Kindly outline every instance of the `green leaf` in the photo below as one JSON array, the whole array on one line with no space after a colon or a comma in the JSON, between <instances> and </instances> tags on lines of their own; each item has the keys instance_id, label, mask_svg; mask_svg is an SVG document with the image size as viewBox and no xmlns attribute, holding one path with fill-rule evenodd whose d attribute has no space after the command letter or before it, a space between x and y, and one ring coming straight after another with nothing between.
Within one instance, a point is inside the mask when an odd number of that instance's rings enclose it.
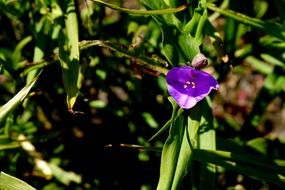
<instances>
[{"instance_id":1,"label":"green leaf","mask_svg":"<svg viewBox=\"0 0 285 190\"><path fill-rule=\"evenodd\" d=\"M18 43L13 53L12 57L12 61L13 69L15 69L20 65L18 65L21 59L22 55L22 51L25 46L30 42L31 42L32 38L32 36L27 36Z\"/></svg>"},{"instance_id":2,"label":"green leaf","mask_svg":"<svg viewBox=\"0 0 285 190\"><path fill-rule=\"evenodd\" d=\"M265 138L261 137L257 138L251 140L247 142L247 145L251 147L255 150L265 155L268 153L268 143L266 142L267 140Z\"/></svg>"},{"instance_id":3,"label":"green leaf","mask_svg":"<svg viewBox=\"0 0 285 190\"><path fill-rule=\"evenodd\" d=\"M264 53L260 54L261 58L267 62L272 64L273 65L279 66L285 68L285 66L283 62L272 55Z\"/></svg>"},{"instance_id":4,"label":"green leaf","mask_svg":"<svg viewBox=\"0 0 285 190\"><path fill-rule=\"evenodd\" d=\"M7 174L3 172L1 172L0 175L0 189L3 190L21 190L19 189L26 190L37 190L31 186L23 181L17 178Z\"/></svg>"},{"instance_id":5,"label":"green leaf","mask_svg":"<svg viewBox=\"0 0 285 190\"><path fill-rule=\"evenodd\" d=\"M151 113L147 112L144 112L143 111L142 116L148 125L152 128L158 128L158 124L154 118Z\"/></svg>"},{"instance_id":6,"label":"green leaf","mask_svg":"<svg viewBox=\"0 0 285 190\"><path fill-rule=\"evenodd\" d=\"M173 14L169 15L158 15L153 17L160 27L162 32L163 38L163 44L162 51L165 56L169 62L172 66L176 66L180 64L186 64L184 63L192 59L193 57L200 52L199 47L202 44L204 35L203 33L207 19L207 15L204 1L199 3L199 7L195 8L191 8L196 11L191 19L188 23L193 23L192 25L184 26L183 22L188 19L185 13L183 17L177 17ZM168 6L165 2L161 1L141 0L141 1L146 7L150 9L154 9L163 7ZM194 18L195 14L197 16Z\"/></svg>"},{"instance_id":7,"label":"green leaf","mask_svg":"<svg viewBox=\"0 0 285 190\"><path fill-rule=\"evenodd\" d=\"M1 142L0 146L0 150L13 149L21 147L20 146L19 142L13 142L3 143Z\"/></svg>"},{"instance_id":8,"label":"green leaf","mask_svg":"<svg viewBox=\"0 0 285 190\"><path fill-rule=\"evenodd\" d=\"M21 90L10 100L0 108L0 123L2 123L8 114L20 104L25 98L28 94L31 88L33 87L39 76L39 75L35 78Z\"/></svg>"},{"instance_id":9,"label":"green leaf","mask_svg":"<svg viewBox=\"0 0 285 190\"><path fill-rule=\"evenodd\" d=\"M172 97L168 97L168 99L170 102L172 106L172 113L171 117L159 131L148 140L149 141L151 141L158 136L169 127L170 127L175 120L183 113L183 109L179 108L179 107L176 103Z\"/></svg>"},{"instance_id":10,"label":"green leaf","mask_svg":"<svg viewBox=\"0 0 285 190\"><path fill-rule=\"evenodd\" d=\"M119 53L128 58L132 59L137 65L142 67L153 72L154 72L159 75L160 74L164 74L165 76L168 70L168 69L165 68L158 65L165 64L164 61L162 64L159 60L155 60L146 56L145 56L142 54L138 54L137 52L128 50L129 49L124 48L120 45L115 44L107 41L95 40L86 40L80 42L80 50L81 50L92 47L93 46L98 46L107 48L111 50Z\"/></svg>"},{"instance_id":11,"label":"green leaf","mask_svg":"<svg viewBox=\"0 0 285 190\"><path fill-rule=\"evenodd\" d=\"M177 163L173 180L171 189L179 189L181 183L183 179L190 170L192 166L193 168L192 161L192 150L198 147L198 132L202 113L201 104L199 104L189 110L189 114L185 116L187 120L186 126L184 129L184 133L182 142ZM195 173L190 173L191 176L195 175ZM194 170L192 167L192 172L197 170Z\"/></svg>"},{"instance_id":12,"label":"green leaf","mask_svg":"<svg viewBox=\"0 0 285 190\"><path fill-rule=\"evenodd\" d=\"M246 152L237 152L237 153L225 151L216 151L196 149L193 152L193 159L203 162L216 164L229 169L237 171L244 174L262 181L266 181L274 183L282 187L285 187L285 168L276 165L271 162L263 157L259 155L253 155Z\"/></svg>"},{"instance_id":13,"label":"green leaf","mask_svg":"<svg viewBox=\"0 0 285 190\"><path fill-rule=\"evenodd\" d=\"M285 35L284 31L285 29L285 25L283 25L279 23L274 22L264 21L260 19L250 17L244 14L239 13L231 10L224 10L217 7L213 4L208 3L207 6L210 10L217 12L218 12L223 15L233 19L239 22L252 27L258 29L283 40L285 40Z\"/></svg>"},{"instance_id":14,"label":"green leaf","mask_svg":"<svg viewBox=\"0 0 285 190\"><path fill-rule=\"evenodd\" d=\"M199 2L198 7L194 9L194 13L191 19L183 28L183 32L185 33L189 33L194 37L196 42L198 46L202 44L204 39L204 35L205 31L204 31L206 24L210 24L207 21L208 19L206 6L205 6L206 4L204 1L204 0Z\"/></svg>"},{"instance_id":15,"label":"green leaf","mask_svg":"<svg viewBox=\"0 0 285 190\"><path fill-rule=\"evenodd\" d=\"M108 3L105 2L100 0L92 0L95 2L110 8L123 12L130 14L148 15L155 15L166 14L170 14L182 11L186 9L190 4L191 3L188 3L184 5L182 5L176 8L169 8L158 10L134 10L132 9L122 8L118 6Z\"/></svg>"},{"instance_id":16,"label":"green leaf","mask_svg":"<svg viewBox=\"0 0 285 190\"><path fill-rule=\"evenodd\" d=\"M39 68L44 65L42 65L38 67L37 66L41 64L39 62L43 61L43 58L48 56L50 55L45 55L48 51L48 47L50 47L52 41L51 36L52 30L56 30L58 25L53 21L45 16L43 16L35 25L35 45L34 49L33 62L38 64L34 64L33 69L24 70L26 74L27 72L27 76L26 80L28 84L38 73L38 68ZM43 6L47 9L49 8L45 7L47 5ZM54 10L54 6L53 9L51 10Z\"/></svg>"},{"instance_id":17,"label":"green leaf","mask_svg":"<svg viewBox=\"0 0 285 190\"><path fill-rule=\"evenodd\" d=\"M200 52L199 47L199 42L189 33L181 33L178 29L173 26L169 27L162 28L163 40L163 46L162 50L165 56L172 66L176 66L181 64L185 64L187 61L192 60L192 58Z\"/></svg>"},{"instance_id":18,"label":"green leaf","mask_svg":"<svg viewBox=\"0 0 285 190\"><path fill-rule=\"evenodd\" d=\"M246 133L251 132L251 128L253 127L257 127L260 121L262 116L265 112L266 108L271 101L280 94L285 92L285 70L284 68L279 66L275 66L272 72L266 76L263 86L260 90L256 98L252 109L250 114L248 114L246 118L242 128L244 133Z\"/></svg>"},{"instance_id":19,"label":"green leaf","mask_svg":"<svg viewBox=\"0 0 285 190\"><path fill-rule=\"evenodd\" d=\"M66 185L70 185L71 181L72 182L79 184L82 182L82 177L79 175L71 171L66 171L61 168L55 164L53 163L49 163L48 165L50 168L52 172L52 173L57 180Z\"/></svg>"},{"instance_id":20,"label":"green leaf","mask_svg":"<svg viewBox=\"0 0 285 190\"><path fill-rule=\"evenodd\" d=\"M273 69L272 65L269 65L268 63L258 59L256 57L252 56L247 56L245 60L250 64L250 66L260 73L268 75L268 74L272 73Z\"/></svg>"},{"instance_id":21,"label":"green leaf","mask_svg":"<svg viewBox=\"0 0 285 190\"><path fill-rule=\"evenodd\" d=\"M172 27L174 26L179 28L181 25L181 21L174 15L176 14L166 14L162 15L153 15L153 17L160 26L160 27L164 27L164 29L167 29L167 27ZM140 1L145 7L151 11L152 10L162 9L166 9L170 6L163 1L160 1L144 0L140 0Z\"/></svg>"},{"instance_id":22,"label":"green leaf","mask_svg":"<svg viewBox=\"0 0 285 190\"><path fill-rule=\"evenodd\" d=\"M202 117L201 119L199 131L199 149L216 150L216 135L215 130L213 124L213 118L211 106L211 102L209 97L205 97L207 98L201 102ZM200 180L199 189L214 189L215 185L216 177L215 178L216 171L216 167L214 164L208 163L201 163L200 168L201 177Z\"/></svg>"},{"instance_id":23,"label":"green leaf","mask_svg":"<svg viewBox=\"0 0 285 190\"><path fill-rule=\"evenodd\" d=\"M285 68L277 66L276 66L271 74L269 74L266 78L264 83L264 87L269 91L271 91L271 93L276 93L285 92L285 73Z\"/></svg>"},{"instance_id":24,"label":"green leaf","mask_svg":"<svg viewBox=\"0 0 285 190\"><path fill-rule=\"evenodd\" d=\"M69 112L74 112L73 107L76 101L83 77L81 73L80 74L81 69L79 63L79 44L78 23L77 18L74 1L70 0L67 7L66 14L65 25L65 29L60 33L59 40L59 56L62 68L62 74L64 86L67 94L67 104Z\"/></svg>"},{"instance_id":25,"label":"green leaf","mask_svg":"<svg viewBox=\"0 0 285 190\"><path fill-rule=\"evenodd\" d=\"M157 189L161 190L168 189L179 189L179 187L183 178L188 172L191 165L191 157L192 149L197 146L197 135L200 123L201 114L200 103L193 108L189 111L189 115L185 113L177 118L172 124L170 130L169 135L163 147L161 160L160 175L159 181Z\"/></svg>"},{"instance_id":26,"label":"green leaf","mask_svg":"<svg viewBox=\"0 0 285 190\"><path fill-rule=\"evenodd\" d=\"M159 181L158 183L157 190L166 190L171 189L173 183L173 179L175 174L176 167L182 142L184 134L185 128L185 124L184 117L180 116L172 123L170 130L169 135L163 147L161 158L160 173Z\"/></svg>"},{"instance_id":27,"label":"green leaf","mask_svg":"<svg viewBox=\"0 0 285 190\"><path fill-rule=\"evenodd\" d=\"M260 38L259 39L259 43L264 47L268 49L279 50L282 54L285 50L285 41L278 38L271 36L267 35L265 36L264 36Z\"/></svg>"},{"instance_id":28,"label":"green leaf","mask_svg":"<svg viewBox=\"0 0 285 190\"><path fill-rule=\"evenodd\" d=\"M106 106L106 102L105 102L101 100L94 100L89 102L89 106L92 108L105 108Z\"/></svg>"}]
</instances>

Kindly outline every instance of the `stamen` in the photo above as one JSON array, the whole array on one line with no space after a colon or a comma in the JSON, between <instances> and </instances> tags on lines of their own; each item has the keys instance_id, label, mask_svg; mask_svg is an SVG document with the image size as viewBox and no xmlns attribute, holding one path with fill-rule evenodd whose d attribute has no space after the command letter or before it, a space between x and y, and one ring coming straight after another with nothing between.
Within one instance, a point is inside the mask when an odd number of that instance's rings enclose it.
<instances>
[{"instance_id":1,"label":"stamen","mask_svg":"<svg viewBox=\"0 0 285 190\"><path fill-rule=\"evenodd\" d=\"M189 86L187 85L191 85L191 88L195 88L196 87L195 82L186 81L184 85L183 86L184 90L185 89Z\"/></svg>"},{"instance_id":2,"label":"stamen","mask_svg":"<svg viewBox=\"0 0 285 190\"><path fill-rule=\"evenodd\" d=\"M191 87L193 88L197 87L195 85L195 82L191 82L192 87L191 85Z\"/></svg>"}]
</instances>

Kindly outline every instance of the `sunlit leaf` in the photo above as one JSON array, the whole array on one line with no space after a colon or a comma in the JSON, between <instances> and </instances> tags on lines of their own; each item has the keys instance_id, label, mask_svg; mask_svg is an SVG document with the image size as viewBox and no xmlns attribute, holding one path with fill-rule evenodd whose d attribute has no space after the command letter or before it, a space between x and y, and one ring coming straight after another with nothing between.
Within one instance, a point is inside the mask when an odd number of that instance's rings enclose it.
<instances>
[{"instance_id":1,"label":"sunlit leaf","mask_svg":"<svg viewBox=\"0 0 285 190\"><path fill-rule=\"evenodd\" d=\"M190 110L189 116L185 115L180 115L171 125L171 126L168 138L163 147L161 160L160 175L159 181L157 189L179 189L181 182L184 177L189 171L191 164L191 153L193 148L197 146L197 135L200 124L201 113L199 110L200 105L198 105Z\"/></svg>"},{"instance_id":2,"label":"sunlit leaf","mask_svg":"<svg viewBox=\"0 0 285 190\"><path fill-rule=\"evenodd\" d=\"M234 170L247 175L258 179L272 182L282 187L285 187L285 181L284 168L275 165L262 157L258 156L251 155L247 153L242 154L241 152L237 153L230 152L224 151L215 151L195 149L193 152L193 159L198 160L204 162L209 162L229 169Z\"/></svg>"},{"instance_id":3,"label":"sunlit leaf","mask_svg":"<svg viewBox=\"0 0 285 190\"><path fill-rule=\"evenodd\" d=\"M213 125L213 116L211 106L211 102L209 97L208 97L202 102L201 103L202 109L203 111L199 129L199 141L198 145L199 149L216 150L216 132ZM215 185L216 175L216 165L215 165L211 163L201 163L200 168L201 176L203 176L200 181L199 188L200 189L214 189Z\"/></svg>"},{"instance_id":4,"label":"sunlit leaf","mask_svg":"<svg viewBox=\"0 0 285 190\"><path fill-rule=\"evenodd\" d=\"M144 112L143 111L142 116L146 122L147 122L150 127L154 128L158 128L158 124L151 114L148 112Z\"/></svg>"},{"instance_id":5,"label":"sunlit leaf","mask_svg":"<svg viewBox=\"0 0 285 190\"><path fill-rule=\"evenodd\" d=\"M68 185L72 182L77 183L81 183L82 181L82 180L81 176L71 171L66 171L56 165L52 163L49 163L49 166L51 170L53 175L62 183L66 185Z\"/></svg>"},{"instance_id":6,"label":"sunlit leaf","mask_svg":"<svg viewBox=\"0 0 285 190\"><path fill-rule=\"evenodd\" d=\"M33 87L39 76L38 76L35 78L21 90L10 100L7 103L0 107L0 123L2 123L8 114L13 110L25 99L32 87Z\"/></svg>"},{"instance_id":7,"label":"sunlit leaf","mask_svg":"<svg viewBox=\"0 0 285 190\"><path fill-rule=\"evenodd\" d=\"M79 57L79 46L78 23L74 1L70 0L67 7L66 13L65 26L65 30L61 34L59 38L59 55L62 68L62 74L64 86L67 94L67 104L69 112L74 112L73 107L76 101L81 84L83 76L80 72Z\"/></svg>"},{"instance_id":8,"label":"sunlit leaf","mask_svg":"<svg viewBox=\"0 0 285 190\"><path fill-rule=\"evenodd\" d=\"M17 178L7 174L3 172L1 172L0 175L0 189L3 190L15 190L19 189L28 190L37 190L25 182Z\"/></svg>"},{"instance_id":9,"label":"sunlit leaf","mask_svg":"<svg viewBox=\"0 0 285 190\"><path fill-rule=\"evenodd\" d=\"M157 189L160 190L171 189L173 183L173 179L175 176L175 172L179 156L179 154L184 133L185 129L185 123L184 118L180 116L172 123L170 130L169 135L163 147L161 158L160 171L160 175L158 184Z\"/></svg>"}]
</instances>

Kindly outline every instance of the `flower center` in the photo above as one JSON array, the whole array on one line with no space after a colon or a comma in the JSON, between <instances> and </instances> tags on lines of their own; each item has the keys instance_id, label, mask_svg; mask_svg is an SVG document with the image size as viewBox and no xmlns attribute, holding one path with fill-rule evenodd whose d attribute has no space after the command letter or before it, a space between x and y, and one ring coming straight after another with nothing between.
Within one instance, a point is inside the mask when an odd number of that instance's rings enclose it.
<instances>
[{"instance_id":1,"label":"flower center","mask_svg":"<svg viewBox=\"0 0 285 190\"><path fill-rule=\"evenodd\" d=\"M186 81L183 86L184 88L185 89L189 87L190 85L191 88L195 88L196 86L195 82L191 81L193 82L187 81Z\"/></svg>"}]
</instances>

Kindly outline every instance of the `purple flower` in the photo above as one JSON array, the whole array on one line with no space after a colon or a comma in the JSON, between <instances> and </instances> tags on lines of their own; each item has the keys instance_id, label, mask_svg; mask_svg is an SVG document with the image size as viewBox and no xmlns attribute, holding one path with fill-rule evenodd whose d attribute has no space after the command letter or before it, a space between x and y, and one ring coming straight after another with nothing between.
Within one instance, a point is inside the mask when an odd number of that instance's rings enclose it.
<instances>
[{"instance_id":1,"label":"purple flower","mask_svg":"<svg viewBox=\"0 0 285 190\"><path fill-rule=\"evenodd\" d=\"M198 102L208 95L212 89L218 90L219 86L218 83L213 76L203 71L198 70L193 68L189 66L183 66L179 67L176 67L168 71L166 78L167 82L167 86L169 93L174 99L178 105L182 108L189 109L196 105L197 101Z\"/></svg>"}]
</instances>

